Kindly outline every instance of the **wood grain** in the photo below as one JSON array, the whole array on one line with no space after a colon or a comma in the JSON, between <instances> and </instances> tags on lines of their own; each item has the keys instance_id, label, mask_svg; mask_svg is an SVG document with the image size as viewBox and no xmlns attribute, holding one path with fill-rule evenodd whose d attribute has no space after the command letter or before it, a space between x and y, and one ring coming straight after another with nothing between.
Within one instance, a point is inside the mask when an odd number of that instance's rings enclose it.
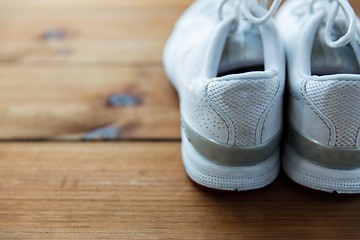
<instances>
[{"instance_id":1,"label":"wood grain","mask_svg":"<svg viewBox=\"0 0 360 240\"><path fill-rule=\"evenodd\" d=\"M37 10L22 8L9 10L5 8L0 10L0 60L0 64L64 65L81 65L134 64L161 64L163 48L176 20L184 10L175 8L167 9L152 8L136 9L121 8L111 9L53 9Z\"/></svg>"},{"instance_id":2,"label":"wood grain","mask_svg":"<svg viewBox=\"0 0 360 240\"><path fill-rule=\"evenodd\" d=\"M299 187L282 175L278 179L275 183L263 189L249 192L216 192L200 188L188 179L182 166L180 154L180 143L139 143L0 143L0 239L360 239L360 198L356 196L342 196L318 193Z\"/></svg>"},{"instance_id":3,"label":"wood grain","mask_svg":"<svg viewBox=\"0 0 360 240\"><path fill-rule=\"evenodd\" d=\"M2 0L0 6L4 5L0 10L0 63L7 64L75 65L100 64L138 64L161 63L162 51L167 38L171 32L175 22L191 1L150 1L145 0L131 1L116 1L112 0L102 1L74 1L25 1L8 1ZM359 14L360 6L360 1L352 0L355 9Z\"/></svg>"},{"instance_id":4,"label":"wood grain","mask_svg":"<svg viewBox=\"0 0 360 240\"><path fill-rule=\"evenodd\" d=\"M178 97L166 77L161 66L153 66L101 67L88 68L74 67L20 67L0 67L0 139L75 139L96 140L103 139L107 140L120 139L180 139L180 116L178 106Z\"/></svg>"},{"instance_id":5,"label":"wood grain","mask_svg":"<svg viewBox=\"0 0 360 240\"><path fill-rule=\"evenodd\" d=\"M176 20L193 0L186 0L0 0L0 139L5 141L0 142L0 239L231 239L360 239L360 197L319 193L297 186L282 173L274 183L263 189L247 192L217 192L204 189L192 183L187 177L181 162L178 98L167 79L161 65L162 50ZM104 140L125 139L138 141L101 143L97 142L6 142L10 140L34 140ZM360 0L351 0L352 4L359 14Z\"/></svg>"},{"instance_id":6,"label":"wood grain","mask_svg":"<svg viewBox=\"0 0 360 240\"><path fill-rule=\"evenodd\" d=\"M0 115L0 139L92 140L135 139L179 139L179 116L177 95L170 85L163 71L161 61L163 47L175 21L190 1L116 1L108 0L104 1L0 1L0 57ZM133 100L133 104L125 106L109 103L111 99L125 99L126 101Z\"/></svg>"}]
</instances>

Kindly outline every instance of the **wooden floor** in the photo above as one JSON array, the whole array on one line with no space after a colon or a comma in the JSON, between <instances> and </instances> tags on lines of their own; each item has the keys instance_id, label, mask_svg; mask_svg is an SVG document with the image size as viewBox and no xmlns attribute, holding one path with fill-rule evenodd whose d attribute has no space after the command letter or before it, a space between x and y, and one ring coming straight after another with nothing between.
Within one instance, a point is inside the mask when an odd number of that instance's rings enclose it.
<instances>
[{"instance_id":1,"label":"wooden floor","mask_svg":"<svg viewBox=\"0 0 360 240\"><path fill-rule=\"evenodd\" d=\"M219 192L202 189L189 180L182 166L180 146L180 117L176 93L167 80L161 62L162 50L176 20L192 1L184 0L0 0L0 141L0 239L247 239L360 239L360 196L336 195L319 193L297 186L282 173L273 184L263 189L247 192ZM360 0L352 0L353 6L360 11Z\"/></svg>"}]
</instances>

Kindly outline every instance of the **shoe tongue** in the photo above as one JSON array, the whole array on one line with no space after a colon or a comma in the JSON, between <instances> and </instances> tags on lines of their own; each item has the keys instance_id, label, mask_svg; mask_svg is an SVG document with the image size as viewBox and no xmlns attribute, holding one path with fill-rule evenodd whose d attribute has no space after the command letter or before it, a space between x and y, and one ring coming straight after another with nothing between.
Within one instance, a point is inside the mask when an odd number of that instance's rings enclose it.
<instances>
[{"instance_id":1,"label":"shoe tongue","mask_svg":"<svg viewBox=\"0 0 360 240\"><path fill-rule=\"evenodd\" d=\"M226 72L241 68L246 68L256 66L263 65L263 50L261 37L259 31L260 30L248 21L242 20L239 24L237 31L229 35L226 42L221 59L219 69L219 73Z\"/></svg>"},{"instance_id":2,"label":"shoe tongue","mask_svg":"<svg viewBox=\"0 0 360 240\"><path fill-rule=\"evenodd\" d=\"M357 59L357 62L360 66L360 36L357 36L357 39L353 39L350 43L351 46L354 52Z\"/></svg>"},{"instance_id":3,"label":"shoe tongue","mask_svg":"<svg viewBox=\"0 0 360 240\"><path fill-rule=\"evenodd\" d=\"M356 36L350 41L349 46L350 47L351 47L355 56L357 64L360 65L360 37L358 32L357 31L355 32ZM339 27L342 29L347 29L346 23L342 21L342 22L339 23ZM355 61L354 62L355 64Z\"/></svg>"}]
</instances>

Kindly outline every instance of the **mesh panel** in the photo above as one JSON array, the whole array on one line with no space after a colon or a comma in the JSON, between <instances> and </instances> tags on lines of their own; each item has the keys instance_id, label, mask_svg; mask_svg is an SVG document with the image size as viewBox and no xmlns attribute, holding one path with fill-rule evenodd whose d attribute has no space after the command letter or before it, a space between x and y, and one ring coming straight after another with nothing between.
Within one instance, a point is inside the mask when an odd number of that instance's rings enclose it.
<instances>
[{"instance_id":1,"label":"mesh panel","mask_svg":"<svg viewBox=\"0 0 360 240\"><path fill-rule=\"evenodd\" d=\"M327 81L310 81L306 83L305 90L309 98L318 109L331 120L334 125L336 133L336 146L345 147L355 147L360 125L360 83L353 81L348 81L331 80Z\"/></svg>"},{"instance_id":2,"label":"mesh panel","mask_svg":"<svg viewBox=\"0 0 360 240\"><path fill-rule=\"evenodd\" d=\"M273 79L245 80L214 81L208 85L208 93L209 97L213 102L234 124L236 133L236 139L235 144L242 145L247 145L256 144L256 133L260 119L272 102L277 92L279 86L279 82L277 78L271 78Z\"/></svg>"}]
</instances>

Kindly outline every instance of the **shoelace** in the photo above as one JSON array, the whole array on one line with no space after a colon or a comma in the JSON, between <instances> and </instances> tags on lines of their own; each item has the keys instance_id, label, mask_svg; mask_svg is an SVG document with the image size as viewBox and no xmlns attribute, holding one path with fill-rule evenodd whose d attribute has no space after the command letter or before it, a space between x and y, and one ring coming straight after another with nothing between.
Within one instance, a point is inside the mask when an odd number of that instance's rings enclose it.
<instances>
[{"instance_id":1,"label":"shoelace","mask_svg":"<svg viewBox=\"0 0 360 240\"><path fill-rule=\"evenodd\" d=\"M342 47L346 45L354 40L359 42L359 32L358 20L356 15L348 0L310 0L310 7L309 11L314 13L315 9L315 3L320 2L325 2L330 3L331 6L330 11L327 11L326 23L325 28L325 40L327 45L334 48ZM338 15L340 7L343 12L348 23L348 28L346 33L342 36L333 42L331 33L334 26L336 17Z\"/></svg>"},{"instance_id":2,"label":"shoelace","mask_svg":"<svg viewBox=\"0 0 360 240\"><path fill-rule=\"evenodd\" d=\"M252 4L256 3L266 8L268 4L268 0L260 0L260 4L257 0L222 0L219 2L218 11L218 16L219 20L223 20L223 9L225 4L230 1L235 1L237 2L237 6L235 9L237 17L241 14L246 18L253 23L257 24L261 24L265 22L274 15L280 4L282 0L274 0L269 9L267 13L261 17L258 17L254 15L250 9Z\"/></svg>"}]
</instances>

